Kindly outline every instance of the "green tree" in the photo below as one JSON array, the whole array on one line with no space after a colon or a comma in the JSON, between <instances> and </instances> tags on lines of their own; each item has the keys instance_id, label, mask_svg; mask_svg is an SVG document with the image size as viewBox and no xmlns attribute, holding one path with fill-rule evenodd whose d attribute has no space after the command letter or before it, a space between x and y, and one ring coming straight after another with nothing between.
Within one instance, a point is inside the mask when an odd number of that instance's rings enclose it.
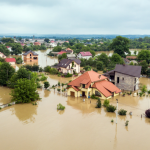
<instances>
[{"instance_id":1,"label":"green tree","mask_svg":"<svg viewBox=\"0 0 150 150\"><path fill-rule=\"evenodd\" d=\"M146 60L149 64L150 56L150 51L148 50L141 50L138 54L137 56L138 60Z\"/></svg>"},{"instance_id":2,"label":"green tree","mask_svg":"<svg viewBox=\"0 0 150 150\"><path fill-rule=\"evenodd\" d=\"M8 43L14 43L14 40L11 38L3 38L0 40L4 43L10 42Z\"/></svg>"},{"instance_id":3,"label":"green tree","mask_svg":"<svg viewBox=\"0 0 150 150\"><path fill-rule=\"evenodd\" d=\"M48 43L49 43L49 39L47 38L45 38L44 41Z\"/></svg>"},{"instance_id":4,"label":"green tree","mask_svg":"<svg viewBox=\"0 0 150 150\"><path fill-rule=\"evenodd\" d=\"M65 53L62 54L62 59L66 59L67 58L67 54Z\"/></svg>"},{"instance_id":5,"label":"green tree","mask_svg":"<svg viewBox=\"0 0 150 150\"><path fill-rule=\"evenodd\" d=\"M10 51L7 49L5 45L0 44L0 52L7 56L10 55Z\"/></svg>"},{"instance_id":6,"label":"green tree","mask_svg":"<svg viewBox=\"0 0 150 150\"><path fill-rule=\"evenodd\" d=\"M54 46L53 52L59 52L63 49L62 48L61 46L56 46L55 48Z\"/></svg>"},{"instance_id":7,"label":"green tree","mask_svg":"<svg viewBox=\"0 0 150 150\"><path fill-rule=\"evenodd\" d=\"M45 81L44 84L44 88L46 88L46 89L50 86L49 82Z\"/></svg>"},{"instance_id":8,"label":"green tree","mask_svg":"<svg viewBox=\"0 0 150 150\"><path fill-rule=\"evenodd\" d=\"M92 55L93 58L96 54L95 51L91 50L90 49L90 52Z\"/></svg>"},{"instance_id":9,"label":"green tree","mask_svg":"<svg viewBox=\"0 0 150 150\"><path fill-rule=\"evenodd\" d=\"M125 57L125 52L129 54L130 54L129 47L129 39L121 36L117 36L114 40L113 38L113 41L109 46L110 49L114 50L114 53L116 53L120 55L121 57Z\"/></svg>"},{"instance_id":10,"label":"green tree","mask_svg":"<svg viewBox=\"0 0 150 150\"><path fill-rule=\"evenodd\" d=\"M2 85L6 86L7 84L7 82L12 76L15 72L15 70L9 63L5 62L3 62L0 66L0 85Z\"/></svg>"},{"instance_id":11,"label":"green tree","mask_svg":"<svg viewBox=\"0 0 150 150\"><path fill-rule=\"evenodd\" d=\"M111 58L110 58L113 63L116 64L123 64L124 62L120 55L116 53L114 53Z\"/></svg>"},{"instance_id":12,"label":"green tree","mask_svg":"<svg viewBox=\"0 0 150 150\"><path fill-rule=\"evenodd\" d=\"M16 58L15 56L16 62L18 64L22 64L23 61L21 57Z\"/></svg>"},{"instance_id":13,"label":"green tree","mask_svg":"<svg viewBox=\"0 0 150 150\"><path fill-rule=\"evenodd\" d=\"M102 61L98 61L96 64L97 69L101 71L104 69L104 65Z\"/></svg>"},{"instance_id":14,"label":"green tree","mask_svg":"<svg viewBox=\"0 0 150 150\"><path fill-rule=\"evenodd\" d=\"M0 62L5 62L5 59L0 57Z\"/></svg>"},{"instance_id":15,"label":"green tree","mask_svg":"<svg viewBox=\"0 0 150 150\"><path fill-rule=\"evenodd\" d=\"M25 78L23 79L21 79L17 80L15 87L12 91L10 95L12 96L12 101L16 101L18 103L28 103L32 101L34 101L39 99L39 94L36 92L37 88L37 84L36 86L35 81L34 79L30 80L29 80Z\"/></svg>"},{"instance_id":16,"label":"green tree","mask_svg":"<svg viewBox=\"0 0 150 150\"><path fill-rule=\"evenodd\" d=\"M109 65L108 64L108 60L109 62L108 56L104 53L102 53L102 54L98 56L98 61L102 61L105 66Z\"/></svg>"},{"instance_id":17,"label":"green tree","mask_svg":"<svg viewBox=\"0 0 150 150\"><path fill-rule=\"evenodd\" d=\"M12 50L11 54L16 54L14 55L22 54L23 49L20 43L15 43L12 48Z\"/></svg>"},{"instance_id":18,"label":"green tree","mask_svg":"<svg viewBox=\"0 0 150 150\"><path fill-rule=\"evenodd\" d=\"M137 51L134 51L135 56L137 53Z\"/></svg>"},{"instance_id":19,"label":"green tree","mask_svg":"<svg viewBox=\"0 0 150 150\"><path fill-rule=\"evenodd\" d=\"M138 64L141 66L142 66L141 73L142 74L147 74L148 65L146 61L147 60L144 60Z\"/></svg>"}]
</instances>

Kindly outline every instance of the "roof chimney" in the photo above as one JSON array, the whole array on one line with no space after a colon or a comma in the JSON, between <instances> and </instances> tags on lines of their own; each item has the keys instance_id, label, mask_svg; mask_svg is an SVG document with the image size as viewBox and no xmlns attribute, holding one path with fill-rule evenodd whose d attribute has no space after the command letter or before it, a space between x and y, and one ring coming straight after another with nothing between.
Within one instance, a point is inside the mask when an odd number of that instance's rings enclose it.
<instances>
[{"instance_id":1,"label":"roof chimney","mask_svg":"<svg viewBox=\"0 0 150 150\"><path fill-rule=\"evenodd\" d=\"M101 75L99 75L99 79L101 79Z\"/></svg>"}]
</instances>

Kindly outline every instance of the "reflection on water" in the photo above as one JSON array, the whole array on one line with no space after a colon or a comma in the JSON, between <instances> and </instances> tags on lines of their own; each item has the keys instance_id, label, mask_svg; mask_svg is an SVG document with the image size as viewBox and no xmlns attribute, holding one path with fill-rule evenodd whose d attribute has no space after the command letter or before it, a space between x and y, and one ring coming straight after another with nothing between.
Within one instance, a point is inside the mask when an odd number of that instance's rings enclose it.
<instances>
[{"instance_id":1,"label":"reflection on water","mask_svg":"<svg viewBox=\"0 0 150 150\"><path fill-rule=\"evenodd\" d=\"M142 150L140 149L149 150L150 120L145 117L141 118L141 114L143 114L148 107L148 103L149 97L135 97L126 95L125 97L120 96L110 99L110 103L116 107L116 99L120 100L119 101L119 109L123 108L127 110L127 116L118 116L118 122L117 126L115 122L116 118L115 113L108 113L104 107L100 108L95 108L97 100L87 99L83 103L83 98L79 98L67 97L62 92L58 93L56 88L54 93L53 89L50 91L38 89L40 96L43 100L38 101L38 105L26 104L19 104L8 107L0 110L0 129L1 149L11 149L20 150L32 149L30 150L39 149L53 149L57 150L62 149L67 150L65 149L77 150L75 149L84 150L82 149L91 150L107 149L122 150L131 149ZM48 79L51 83L51 86L58 83L58 81L67 82L71 79L62 78L55 76L48 75ZM7 96L6 96L10 91L6 89L0 92L1 101L8 101ZM63 111L58 111L56 105L60 103L67 108ZM140 82L149 86L148 79L144 78L140 78ZM125 120L129 120L129 126L125 127ZM129 111L133 111L133 116L129 116ZM111 119L113 119L114 123L111 123ZM0 87L1 91L4 87ZM137 144L134 144L138 142L136 141L141 141ZM3 94L5 90L5 94Z\"/></svg>"}]
</instances>

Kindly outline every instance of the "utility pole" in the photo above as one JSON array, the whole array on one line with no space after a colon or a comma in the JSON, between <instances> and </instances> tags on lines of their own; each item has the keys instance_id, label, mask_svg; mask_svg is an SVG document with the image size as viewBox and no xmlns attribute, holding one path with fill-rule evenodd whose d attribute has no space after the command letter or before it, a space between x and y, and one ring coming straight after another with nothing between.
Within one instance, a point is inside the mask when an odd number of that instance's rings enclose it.
<instances>
[{"instance_id":1,"label":"utility pole","mask_svg":"<svg viewBox=\"0 0 150 150\"><path fill-rule=\"evenodd\" d=\"M116 99L117 103L116 116L116 123L117 125L118 113L118 99Z\"/></svg>"}]
</instances>

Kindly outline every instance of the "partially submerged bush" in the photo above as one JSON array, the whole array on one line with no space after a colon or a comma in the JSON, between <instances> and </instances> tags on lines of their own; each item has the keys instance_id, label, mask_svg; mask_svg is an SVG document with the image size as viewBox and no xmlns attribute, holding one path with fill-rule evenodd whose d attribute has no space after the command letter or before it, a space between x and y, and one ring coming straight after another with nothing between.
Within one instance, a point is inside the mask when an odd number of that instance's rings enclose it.
<instances>
[{"instance_id":1,"label":"partially submerged bush","mask_svg":"<svg viewBox=\"0 0 150 150\"><path fill-rule=\"evenodd\" d=\"M120 109L118 112L119 115L126 115L127 111L123 109Z\"/></svg>"},{"instance_id":2,"label":"partially submerged bush","mask_svg":"<svg viewBox=\"0 0 150 150\"><path fill-rule=\"evenodd\" d=\"M111 122L113 123L114 121L112 118Z\"/></svg>"},{"instance_id":3,"label":"partially submerged bush","mask_svg":"<svg viewBox=\"0 0 150 150\"><path fill-rule=\"evenodd\" d=\"M44 88L46 88L46 89L50 86L49 82L45 81L47 82L44 82Z\"/></svg>"},{"instance_id":4,"label":"partially submerged bush","mask_svg":"<svg viewBox=\"0 0 150 150\"><path fill-rule=\"evenodd\" d=\"M106 107L109 105L109 100L105 99L107 100L104 100L103 106Z\"/></svg>"},{"instance_id":5,"label":"partially submerged bush","mask_svg":"<svg viewBox=\"0 0 150 150\"><path fill-rule=\"evenodd\" d=\"M95 94L92 94L91 97L93 99L98 99L97 95L96 97Z\"/></svg>"},{"instance_id":6,"label":"partially submerged bush","mask_svg":"<svg viewBox=\"0 0 150 150\"><path fill-rule=\"evenodd\" d=\"M114 112L116 109L116 107L112 105L108 105L106 108L108 112Z\"/></svg>"},{"instance_id":7,"label":"partially submerged bush","mask_svg":"<svg viewBox=\"0 0 150 150\"><path fill-rule=\"evenodd\" d=\"M62 89L57 89L58 92L62 91L60 90Z\"/></svg>"},{"instance_id":8,"label":"partially submerged bush","mask_svg":"<svg viewBox=\"0 0 150 150\"><path fill-rule=\"evenodd\" d=\"M60 102L57 106L57 110L64 110L65 109L65 105L64 107Z\"/></svg>"},{"instance_id":9,"label":"partially submerged bush","mask_svg":"<svg viewBox=\"0 0 150 150\"><path fill-rule=\"evenodd\" d=\"M13 105L9 103L8 106L12 106Z\"/></svg>"},{"instance_id":10,"label":"partially submerged bush","mask_svg":"<svg viewBox=\"0 0 150 150\"><path fill-rule=\"evenodd\" d=\"M101 101L99 97L98 99L96 108L101 108Z\"/></svg>"},{"instance_id":11,"label":"partially submerged bush","mask_svg":"<svg viewBox=\"0 0 150 150\"><path fill-rule=\"evenodd\" d=\"M149 118L150 118L150 109L149 109L145 111L145 116Z\"/></svg>"},{"instance_id":12,"label":"partially submerged bush","mask_svg":"<svg viewBox=\"0 0 150 150\"><path fill-rule=\"evenodd\" d=\"M125 126L128 126L129 121L128 120L125 122Z\"/></svg>"}]
</instances>

